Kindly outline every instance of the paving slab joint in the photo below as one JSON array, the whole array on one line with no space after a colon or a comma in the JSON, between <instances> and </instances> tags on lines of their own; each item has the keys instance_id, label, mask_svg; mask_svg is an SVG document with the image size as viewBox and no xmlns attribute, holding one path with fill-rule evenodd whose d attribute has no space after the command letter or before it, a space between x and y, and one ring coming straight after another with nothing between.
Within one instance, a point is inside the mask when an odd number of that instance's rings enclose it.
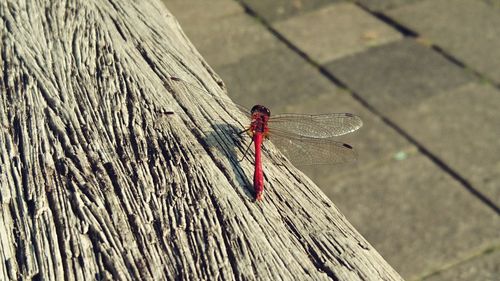
<instances>
[{"instance_id":1,"label":"paving slab joint","mask_svg":"<svg viewBox=\"0 0 500 281\"><path fill-rule=\"evenodd\" d=\"M361 9L375 17L389 26L390 26L395 29L399 32L405 37L410 37L414 38L419 37L419 34L415 31L401 24L395 20L384 14L380 12L374 11L370 9L361 3L355 1L354 4L358 6Z\"/></svg>"},{"instance_id":2,"label":"paving slab joint","mask_svg":"<svg viewBox=\"0 0 500 281\"><path fill-rule=\"evenodd\" d=\"M461 259L453 261L440 267L441 268L436 268L435 270L428 272L417 278L414 280L425 280L431 277L439 274L443 272L471 261L479 257L484 256L492 255L493 253L498 252L500 251L500 245L494 245L482 249L478 252L477 253L473 253L470 255Z\"/></svg>"},{"instance_id":3,"label":"paving slab joint","mask_svg":"<svg viewBox=\"0 0 500 281\"><path fill-rule=\"evenodd\" d=\"M479 80L487 83L500 90L500 83L496 82L470 67L465 64L457 58L439 46L432 43L431 42L430 47L430 48L440 54L449 61L454 64L464 69L464 70L469 72Z\"/></svg>"},{"instance_id":4,"label":"paving slab joint","mask_svg":"<svg viewBox=\"0 0 500 281\"><path fill-rule=\"evenodd\" d=\"M264 18L260 17L258 13L245 3L239 0L235 0L244 8L244 10L247 14L255 18L260 21L265 28L274 36L280 41L284 43L290 49L295 52L309 63L316 67L320 68L320 65L316 62L306 53L301 50L274 28Z\"/></svg>"}]
</instances>

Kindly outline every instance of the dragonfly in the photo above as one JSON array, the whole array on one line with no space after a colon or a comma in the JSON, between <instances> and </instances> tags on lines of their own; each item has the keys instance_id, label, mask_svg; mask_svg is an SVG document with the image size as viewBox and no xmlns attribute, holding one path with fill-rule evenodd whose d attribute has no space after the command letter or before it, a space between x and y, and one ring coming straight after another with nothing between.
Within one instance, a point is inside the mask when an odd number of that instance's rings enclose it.
<instances>
[{"instance_id":1,"label":"dragonfly","mask_svg":"<svg viewBox=\"0 0 500 281\"><path fill-rule=\"evenodd\" d=\"M255 146L254 177L254 188L256 201L262 200L264 187L263 171L262 167L261 148L264 139L270 139L287 158L295 164L301 165L332 164L352 161L356 159L356 154L352 146L348 144L336 141L332 138L353 132L360 128L363 124L361 118L351 113L336 113L315 115L301 114L283 114L272 117L269 109L262 105L254 105L250 111L251 117L251 121L249 127L242 132L248 132L252 139L249 148L253 142Z\"/></svg>"},{"instance_id":2,"label":"dragonfly","mask_svg":"<svg viewBox=\"0 0 500 281\"><path fill-rule=\"evenodd\" d=\"M333 164L351 162L356 159L356 153L351 145L337 141L333 138L353 132L362 127L363 123L359 116L349 113L335 113L311 115L307 114L282 114L271 116L271 111L264 105L255 105L248 111L243 106L236 106L248 116L248 125L239 135L246 133L251 137L251 141L246 150L242 159L246 158L252 144L254 144L254 174L253 178L254 198L257 202L263 199L264 183L264 175L262 165L262 147L264 139L269 139L294 165L312 165ZM177 77L171 77L173 81L188 83Z\"/></svg>"}]
</instances>

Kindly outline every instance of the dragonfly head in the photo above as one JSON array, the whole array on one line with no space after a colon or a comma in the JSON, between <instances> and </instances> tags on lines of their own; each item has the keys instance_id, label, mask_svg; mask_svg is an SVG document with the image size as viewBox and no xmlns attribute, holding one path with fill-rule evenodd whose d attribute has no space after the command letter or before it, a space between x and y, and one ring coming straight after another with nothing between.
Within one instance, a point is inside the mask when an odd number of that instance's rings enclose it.
<instances>
[{"instance_id":1,"label":"dragonfly head","mask_svg":"<svg viewBox=\"0 0 500 281\"><path fill-rule=\"evenodd\" d=\"M270 117L271 114L269 109L267 107L260 105L254 105L251 110L251 114L253 115L257 113L257 114L264 115L268 117Z\"/></svg>"}]
</instances>

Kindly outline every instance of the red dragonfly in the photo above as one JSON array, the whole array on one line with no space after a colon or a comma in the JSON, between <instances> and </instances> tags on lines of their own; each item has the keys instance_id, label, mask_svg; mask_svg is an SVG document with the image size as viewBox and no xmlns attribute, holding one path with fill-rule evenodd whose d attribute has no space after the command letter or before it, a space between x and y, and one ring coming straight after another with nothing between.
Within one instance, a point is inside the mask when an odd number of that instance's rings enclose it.
<instances>
[{"instance_id":1,"label":"red dragonfly","mask_svg":"<svg viewBox=\"0 0 500 281\"><path fill-rule=\"evenodd\" d=\"M356 159L356 154L350 145L333 140L332 137L343 135L354 131L358 129L362 126L362 121L358 116L348 113L339 113L315 115L299 114L283 114L272 117L270 111L267 107L260 105L255 105L251 110L251 122L249 128L244 131L249 133L252 137L252 141L255 145L255 160L254 183L255 198L257 201L262 199L264 185L261 154L261 147L264 138L271 138L272 142L295 164L300 165L323 164L331 164L351 161Z\"/></svg>"},{"instance_id":2,"label":"red dragonfly","mask_svg":"<svg viewBox=\"0 0 500 281\"><path fill-rule=\"evenodd\" d=\"M333 140L333 137L344 135L357 130L363 125L362 120L356 115L349 113L337 113L313 115L301 114L282 114L271 117L270 109L262 105L255 105L250 111L250 126L239 134L247 132L253 139L244 153L244 158L253 142L255 146L254 190L256 201L262 200L264 185L261 151L263 140L269 138L290 161L296 165L334 164L356 160L356 154L351 145ZM187 83L196 88L200 88L176 77L171 77L172 80ZM241 111L248 112L245 108L238 106Z\"/></svg>"}]
</instances>

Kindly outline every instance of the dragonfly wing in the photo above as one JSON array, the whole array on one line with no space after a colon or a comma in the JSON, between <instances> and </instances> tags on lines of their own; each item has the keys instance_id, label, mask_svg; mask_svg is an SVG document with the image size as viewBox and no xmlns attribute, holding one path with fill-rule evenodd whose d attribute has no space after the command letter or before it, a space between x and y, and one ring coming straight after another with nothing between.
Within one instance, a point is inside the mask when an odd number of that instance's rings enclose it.
<instances>
[{"instance_id":1,"label":"dragonfly wing","mask_svg":"<svg viewBox=\"0 0 500 281\"><path fill-rule=\"evenodd\" d=\"M355 161L357 156L355 151L350 145L329 139L285 136L279 135L270 135L270 139L289 160L296 165L334 164Z\"/></svg>"},{"instance_id":2,"label":"dragonfly wing","mask_svg":"<svg viewBox=\"0 0 500 281\"><path fill-rule=\"evenodd\" d=\"M276 132L280 131L299 136L318 138L327 138L344 135L360 128L363 124L360 117L350 113L334 113L332 114L309 115L305 114L281 114L270 118L268 122L270 130Z\"/></svg>"},{"instance_id":3,"label":"dragonfly wing","mask_svg":"<svg viewBox=\"0 0 500 281\"><path fill-rule=\"evenodd\" d=\"M217 95L212 92L207 88L205 86L199 85L194 82L189 82L182 79L174 76L169 76L172 83L171 87L172 86L177 92L194 91L196 92L196 99L192 101L194 105L200 103L204 105L208 104L204 99L210 99L214 100L225 110L233 109L236 108L238 113L243 114L250 123L250 111L246 108L240 105L235 103L231 100L229 96Z\"/></svg>"}]
</instances>

